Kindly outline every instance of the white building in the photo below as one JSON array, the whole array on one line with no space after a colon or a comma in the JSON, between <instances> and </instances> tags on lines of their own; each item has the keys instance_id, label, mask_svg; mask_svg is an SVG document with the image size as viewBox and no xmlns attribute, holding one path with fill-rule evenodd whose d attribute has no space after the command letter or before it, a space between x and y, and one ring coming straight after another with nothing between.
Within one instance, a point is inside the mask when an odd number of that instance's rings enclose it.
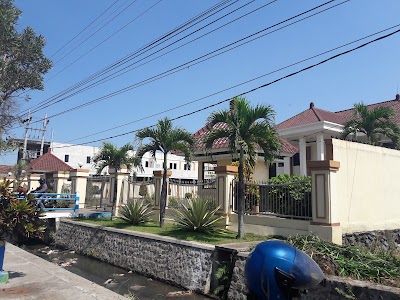
<instances>
[{"instance_id":1,"label":"white building","mask_svg":"<svg viewBox=\"0 0 400 300\"><path fill-rule=\"evenodd\" d=\"M51 150L54 155L74 168L80 168L89 170L89 174L96 174L96 169L92 161L93 157L97 154L100 149L99 147L87 146L52 142L51 146ZM192 161L188 166L183 157L171 154L168 154L168 168L172 170L172 174L171 178L182 179L197 179L198 165L197 161ZM139 168L135 168L132 172L136 172L137 177L152 177L154 170L163 170L163 157L162 153L157 153L155 159L147 152L143 157L142 162L143 170L139 170ZM104 171L106 174L107 170Z\"/></svg>"}]
</instances>

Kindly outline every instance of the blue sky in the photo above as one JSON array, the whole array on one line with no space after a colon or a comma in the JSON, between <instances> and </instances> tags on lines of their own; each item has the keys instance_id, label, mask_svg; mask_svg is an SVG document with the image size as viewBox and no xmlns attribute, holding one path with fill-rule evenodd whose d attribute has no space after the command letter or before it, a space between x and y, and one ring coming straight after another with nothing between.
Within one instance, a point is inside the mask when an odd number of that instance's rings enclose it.
<instances>
[{"instance_id":1,"label":"blue sky","mask_svg":"<svg viewBox=\"0 0 400 300\"><path fill-rule=\"evenodd\" d=\"M399 0L352 0L330 10L199 64L187 68L172 75L92 105L50 119L46 140L50 140L52 130L56 142L84 143L153 125L159 118L166 116L173 118L231 97L317 62L333 54L327 55L279 72L175 110L97 135L83 137L143 118L203 97L365 36L398 24ZM46 0L27 1L16 0L16 6L23 11L19 24L20 28L30 26L46 38L45 54L55 62L53 68L45 77L45 91L30 91L31 101L22 105L21 112L51 97L138 49L219 2L206 0L119 0L107 13L120 7L121 14L59 62L56 62L72 48L65 48L54 56L52 55L108 8L115 0L58 1ZM349 108L356 102L372 103L394 99L400 82L399 72L400 33L322 65L247 95L247 99L253 104L270 104L276 112L276 124L308 108L312 100L318 108L335 111ZM279 0L207 36L106 83L39 111L33 115L33 121L39 121L46 113L50 116L141 81L175 67L325 2L318 1ZM186 32L187 33L246 3L246 7L199 32L196 37L272 1L255 1L233 1L229 8ZM203 126L211 110L227 108L229 104L225 103L207 110L178 120L174 123L194 132ZM133 133L122 137L108 140L120 146L133 140ZM61 70L113 34L120 31L72 65L57 75ZM15 164L15 156L0 156L0 164ZM18 128L13 131L15 137L23 138L23 128ZM98 23L105 24L110 18L105 13ZM81 41L91 32L85 31ZM88 145L101 146L100 141ZM335 1L329 6L343 2Z\"/></svg>"}]
</instances>

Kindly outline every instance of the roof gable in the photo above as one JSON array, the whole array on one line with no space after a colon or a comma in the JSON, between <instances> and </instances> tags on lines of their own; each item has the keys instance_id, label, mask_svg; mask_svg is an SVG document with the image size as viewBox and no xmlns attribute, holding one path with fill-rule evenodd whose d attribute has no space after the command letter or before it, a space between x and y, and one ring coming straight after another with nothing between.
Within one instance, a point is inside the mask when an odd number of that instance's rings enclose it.
<instances>
[{"instance_id":1,"label":"roof gable","mask_svg":"<svg viewBox=\"0 0 400 300\"><path fill-rule=\"evenodd\" d=\"M209 132L207 125L202 128L193 134L193 135L195 139L195 151L205 151L204 141L207 136ZM298 152L298 148L294 146L284 139L280 137L279 138L280 142L281 140L281 147L282 145L281 151L290 154L294 154ZM212 149L227 149L229 146L229 142L227 138L220 138L216 140L215 140L212 146ZM227 126L223 123L218 123L213 126L213 129L222 129L226 127Z\"/></svg>"},{"instance_id":2,"label":"roof gable","mask_svg":"<svg viewBox=\"0 0 400 300\"><path fill-rule=\"evenodd\" d=\"M324 110L314 107L314 103L310 102L310 108L282 122L275 127L278 129L284 129L304 125L316 123L320 121L326 121L342 125L353 117L353 108L335 112ZM394 110L395 114L393 120L398 124L400 124L400 96L396 94L396 99L373 104L367 105L368 109L373 109L379 107L390 107Z\"/></svg>"},{"instance_id":3,"label":"roof gable","mask_svg":"<svg viewBox=\"0 0 400 300\"><path fill-rule=\"evenodd\" d=\"M73 169L73 168L63 161L51 153L51 151L49 148L49 152L46 153L38 158L37 158L33 160L28 164L28 168L31 170L36 171L68 171Z\"/></svg>"}]
</instances>

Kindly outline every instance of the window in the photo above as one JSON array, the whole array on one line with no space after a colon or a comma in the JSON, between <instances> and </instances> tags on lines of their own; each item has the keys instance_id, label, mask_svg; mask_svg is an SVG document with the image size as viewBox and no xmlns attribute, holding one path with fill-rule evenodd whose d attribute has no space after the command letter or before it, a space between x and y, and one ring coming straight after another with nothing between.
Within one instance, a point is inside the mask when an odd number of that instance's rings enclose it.
<instances>
[{"instance_id":1,"label":"window","mask_svg":"<svg viewBox=\"0 0 400 300\"><path fill-rule=\"evenodd\" d=\"M283 162L279 162L278 165L278 167L284 167L284 163Z\"/></svg>"},{"instance_id":2,"label":"window","mask_svg":"<svg viewBox=\"0 0 400 300\"><path fill-rule=\"evenodd\" d=\"M177 169L177 165L178 164L174 163L174 169Z\"/></svg>"},{"instance_id":3,"label":"window","mask_svg":"<svg viewBox=\"0 0 400 300\"><path fill-rule=\"evenodd\" d=\"M202 187L205 189L209 189L216 188L215 179L216 179L216 175L214 169L217 165L217 163L216 162L212 162L208 163L204 162L203 164L203 168L202 177L203 181L210 181L210 184L206 184Z\"/></svg>"},{"instance_id":4,"label":"window","mask_svg":"<svg viewBox=\"0 0 400 300\"><path fill-rule=\"evenodd\" d=\"M171 162L169 165L169 169L172 169L173 165Z\"/></svg>"},{"instance_id":5,"label":"window","mask_svg":"<svg viewBox=\"0 0 400 300\"><path fill-rule=\"evenodd\" d=\"M69 162L69 155L65 155L64 161L67 162Z\"/></svg>"},{"instance_id":6,"label":"window","mask_svg":"<svg viewBox=\"0 0 400 300\"><path fill-rule=\"evenodd\" d=\"M89 163L87 164L91 163L91 157L89 156L87 156L86 161L86 163Z\"/></svg>"},{"instance_id":7,"label":"window","mask_svg":"<svg viewBox=\"0 0 400 300\"><path fill-rule=\"evenodd\" d=\"M184 170L191 170L191 164L189 164L185 163L184 166Z\"/></svg>"},{"instance_id":8,"label":"window","mask_svg":"<svg viewBox=\"0 0 400 300\"><path fill-rule=\"evenodd\" d=\"M177 169L177 164L175 163L170 163L169 165L169 169Z\"/></svg>"},{"instance_id":9,"label":"window","mask_svg":"<svg viewBox=\"0 0 400 300\"><path fill-rule=\"evenodd\" d=\"M145 167L148 168L149 166L149 162L147 161L145 161Z\"/></svg>"}]
</instances>

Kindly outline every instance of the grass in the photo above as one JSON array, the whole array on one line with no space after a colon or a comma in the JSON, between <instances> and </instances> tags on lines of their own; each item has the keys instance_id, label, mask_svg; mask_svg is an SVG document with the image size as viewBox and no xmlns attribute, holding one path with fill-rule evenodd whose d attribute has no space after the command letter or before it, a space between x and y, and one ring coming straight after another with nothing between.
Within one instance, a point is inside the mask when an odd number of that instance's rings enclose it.
<instances>
[{"instance_id":1,"label":"grass","mask_svg":"<svg viewBox=\"0 0 400 300\"><path fill-rule=\"evenodd\" d=\"M179 228L172 224L166 223L161 229L158 223L154 222L150 222L145 224L136 226L128 224L124 220L120 219L111 220L106 218L90 219L76 218L75 221L79 221L96 225L134 231L138 232L155 234L163 236L169 236L181 240L192 241L209 244L216 245L230 243L261 241L269 239L268 237L249 233L242 239L236 239L237 233L232 231L215 232L211 233L191 232Z\"/></svg>"},{"instance_id":2,"label":"grass","mask_svg":"<svg viewBox=\"0 0 400 300\"><path fill-rule=\"evenodd\" d=\"M324 272L329 274L345 277L349 277L360 280L367 280L379 283L400 287L400 256L396 253L384 252L380 251L374 252L365 248L350 246L341 246L323 241L315 235L309 235L305 236L297 236L288 238L286 242L290 243L295 247L305 252L316 261Z\"/></svg>"}]
</instances>

